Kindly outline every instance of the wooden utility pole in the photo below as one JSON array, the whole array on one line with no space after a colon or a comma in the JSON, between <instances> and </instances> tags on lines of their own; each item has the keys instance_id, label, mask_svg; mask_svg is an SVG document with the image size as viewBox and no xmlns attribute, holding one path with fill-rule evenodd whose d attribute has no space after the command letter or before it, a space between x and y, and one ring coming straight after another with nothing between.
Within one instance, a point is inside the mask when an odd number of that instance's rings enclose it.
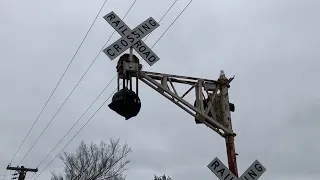
<instances>
[{"instance_id":1,"label":"wooden utility pole","mask_svg":"<svg viewBox=\"0 0 320 180\"><path fill-rule=\"evenodd\" d=\"M18 180L25 180L26 174L28 172L36 172L39 170L37 169L25 168L24 166L18 167L12 167L8 166L7 169L8 170L10 170L17 171L19 174Z\"/></svg>"}]
</instances>

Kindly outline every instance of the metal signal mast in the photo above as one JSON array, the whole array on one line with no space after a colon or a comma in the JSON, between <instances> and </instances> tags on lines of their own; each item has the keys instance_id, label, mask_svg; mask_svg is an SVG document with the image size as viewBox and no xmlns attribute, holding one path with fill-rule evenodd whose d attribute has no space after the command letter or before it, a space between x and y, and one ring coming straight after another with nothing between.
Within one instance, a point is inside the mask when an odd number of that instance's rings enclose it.
<instances>
[{"instance_id":1,"label":"metal signal mast","mask_svg":"<svg viewBox=\"0 0 320 180\"><path fill-rule=\"evenodd\" d=\"M142 66L136 56L132 54L134 48L142 58L151 66L160 59L141 39L158 27L160 25L151 17L132 30L113 12L111 12L103 17L122 37L108 47L104 49L104 53L112 60L130 48L130 54L125 54L121 56L117 64L118 84L118 90L114 95L111 103L108 107L127 119L135 116L140 112L141 104L138 94L138 81L140 80L194 117L196 124L204 124L224 138L225 138L229 167L230 171L238 178L238 174L234 138L237 135L233 132L230 111L235 111L234 105L229 102L228 91L231 82L234 78L227 78L222 70L220 76L217 80L213 80L200 78L152 72L142 71ZM178 94L175 87L178 84L183 84L191 86L184 94ZM193 90L195 91L195 102L188 102L184 97ZM135 77L136 87L135 93L132 89L132 84ZM120 80L124 82L121 90L120 88Z\"/></svg>"},{"instance_id":2,"label":"metal signal mast","mask_svg":"<svg viewBox=\"0 0 320 180\"><path fill-rule=\"evenodd\" d=\"M134 62L130 61L130 54L125 54L120 57L117 68L118 78L118 88L121 78L123 82L123 89L119 90L114 96L112 102L109 106L110 108L128 119L138 114L141 105L139 99L136 100L136 103L130 103L130 95L124 91L133 94L132 87L133 78L136 78L136 89L135 98L138 97L138 80L143 82L194 117L197 124L204 124L224 138L225 138L228 158L229 169L237 176L238 175L234 142L234 136L236 136L232 129L231 118L230 111L234 111L234 105L229 103L228 92L229 85L233 78L228 79L222 70L218 80L212 80L185 76L143 71L141 69L141 65L138 61ZM184 94L178 94L175 87L178 84L183 84L191 86ZM195 103L189 102L183 98L193 90L195 93ZM133 59L138 60L138 58L133 54ZM124 108L128 111L123 112ZM129 113L128 117L125 116ZM127 100L125 104L125 99Z\"/></svg>"}]
</instances>

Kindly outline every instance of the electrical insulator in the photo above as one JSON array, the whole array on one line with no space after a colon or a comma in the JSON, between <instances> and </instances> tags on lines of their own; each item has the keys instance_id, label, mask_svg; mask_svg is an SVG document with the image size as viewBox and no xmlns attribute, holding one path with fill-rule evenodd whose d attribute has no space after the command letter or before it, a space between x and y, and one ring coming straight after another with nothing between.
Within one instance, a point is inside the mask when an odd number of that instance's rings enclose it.
<instances>
[{"instance_id":1,"label":"electrical insulator","mask_svg":"<svg viewBox=\"0 0 320 180\"><path fill-rule=\"evenodd\" d=\"M139 112L141 108L141 102L139 96L133 91L128 89L128 88L124 88L115 93L112 99L112 102L108 105L110 109L114 111L125 118L125 120L127 120L137 115Z\"/></svg>"}]
</instances>

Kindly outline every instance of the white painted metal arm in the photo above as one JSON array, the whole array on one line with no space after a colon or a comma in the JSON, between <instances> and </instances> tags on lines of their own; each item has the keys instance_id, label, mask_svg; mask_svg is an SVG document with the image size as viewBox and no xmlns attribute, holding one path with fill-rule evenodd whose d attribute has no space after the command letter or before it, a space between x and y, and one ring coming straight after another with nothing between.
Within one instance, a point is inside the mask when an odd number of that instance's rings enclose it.
<instances>
[{"instance_id":1,"label":"white painted metal arm","mask_svg":"<svg viewBox=\"0 0 320 180\"><path fill-rule=\"evenodd\" d=\"M198 86L202 82L206 81L208 83L210 82L215 83L215 81L209 80L204 79L199 81L198 79L190 77L171 75L158 73L139 71L139 79L146 84L168 99L172 102L180 107L188 113L193 116L197 118L210 128L215 131L222 136L226 133L231 133L229 130L207 114L200 110L204 107L199 109L195 107L185 100L183 98L184 95L194 87ZM194 84L181 98L177 93L172 84L172 82L187 84ZM168 87L167 82L171 82L171 87L172 85L173 93ZM155 80L161 80L162 84L161 84ZM202 92L201 88L196 88L196 91L200 89L200 92ZM223 132L219 131L223 129ZM203 120L200 118L203 117Z\"/></svg>"}]
</instances>

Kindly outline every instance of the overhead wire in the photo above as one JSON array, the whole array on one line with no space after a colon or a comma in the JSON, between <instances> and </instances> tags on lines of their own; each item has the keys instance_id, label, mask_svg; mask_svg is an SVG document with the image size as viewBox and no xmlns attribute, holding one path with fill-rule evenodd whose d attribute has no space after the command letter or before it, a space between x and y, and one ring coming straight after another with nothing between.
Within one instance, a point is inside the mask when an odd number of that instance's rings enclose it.
<instances>
[{"instance_id":1,"label":"overhead wire","mask_svg":"<svg viewBox=\"0 0 320 180\"><path fill-rule=\"evenodd\" d=\"M176 3L178 0L175 0L164 14L160 19L158 23L160 23L172 8ZM144 40L147 40L149 36L150 36L152 32L150 33L146 36Z\"/></svg>"},{"instance_id":2,"label":"overhead wire","mask_svg":"<svg viewBox=\"0 0 320 180\"><path fill-rule=\"evenodd\" d=\"M82 118L88 111L92 106L98 99L110 84L115 78L116 76L113 77L113 78L103 90L98 96L90 105L80 117L67 132L54 147L47 155L39 164L37 167L39 167L49 156L58 146L71 131L75 126ZM171 9L177 1L178 0L175 0L173 3L168 9L165 13L161 18L159 21L159 24ZM149 36L151 33L144 39L146 40ZM113 35L112 33L111 37ZM108 39L107 43L109 41ZM104 44L103 48L105 46Z\"/></svg>"},{"instance_id":3,"label":"overhead wire","mask_svg":"<svg viewBox=\"0 0 320 180\"><path fill-rule=\"evenodd\" d=\"M11 159L9 164L11 164L13 160L16 156L19 151L29 135L32 130L42 114L44 110L48 104L56 90L60 84L65 75L68 70L70 66L74 60L79 51L87 37L92 28L100 14L105 5L108 0L105 0L102 5L95 18L89 28L85 35L76 51L70 61L63 73L58 82L51 93L49 97L45 103L45 104L38 115L36 119L33 123L27 134L18 148L14 155L12 159Z\"/></svg>"},{"instance_id":4,"label":"overhead wire","mask_svg":"<svg viewBox=\"0 0 320 180\"><path fill-rule=\"evenodd\" d=\"M90 109L94 104L100 97L105 91L109 86L115 78L116 76L105 86L105 87L96 98L89 106L84 112L73 125L67 132L54 147L46 156L37 166L38 168L50 155L59 145L71 131L83 117Z\"/></svg>"},{"instance_id":5,"label":"overhead wire","mask_svg":"<svg viewBox=\"0 0 320 180\"><path fill-rule=\"evenodd\" d=\"M105 0L102 5L99 11L89 28L81 42L73 56L67 66L65 70L60 78L58 82L51 93L49 97L46 101L40 112L35 120L32 125L27 134L24 138L22 142L19 146L14 155L11 159L9 163L10 165L14 159L29 135L32 130L42 114L44 110L48 104L56 90L60 84L62 80L75 58L83 44L92 28L101 12L105 5L108 0ZM7 173L7 169L5 172L5 175L3 179L4 180L5 177Z\"/></svg>"},{"instance_id":6,"label":"overhead wire","mask_svg":"<svg viewBox=\"0 0 320 180\"><path fill-rule=\"evenodd\" d=\"M87 121L79 130L70 140L60 151L47 165L36 177L34 180L38 178L48 167L62 152L72 141L81 131L90 121L96 114L104 105L110 98L113 94L118 88L118 86L108 97L100 106L94 113ZM120 87L120 84L119 85Z\"/></svg>"},{"instance_id":7,"label":"overhead wire","mask_svg":"<svg viewBox=\"0 0 320 180\"><path fill-rule=\"evenodd\" d=\"M113 78L103 90L98 96L90 105L80 117L67 132L54 147L47 155L39 164L37 167L39 167L49 156L59 145L64 139L71 131L75 126L82 118L92 106L98 99L110 84L115 78L116 76L116 74ZM173 3L162 17L159 22L159 24L171 9L177 1L178 0L175 0ZM106 44L109 42L110 38L109 38ZM125 18L127 14L123 17ZM104 45L102 49L106 46ZM113 34L110 36L111 37Z\"/></svg>"},{"instance_id":8,"label":"overhead wire","mask_svg":"<svg viewBox=\"0 0 320 180\"><path fill-rule=\"evenodd\" d=\"M165 34L172 26L182 14L189 6L191 4L193 0L190 0L189 2L179 14L174 20L163 33L158 39L151 47L151 49L154 47Z\"/></svg>"},{"instance_id":9,"label":"overhead wire","mask_svg":"<svg viewBox=\"0 0 320 180\"><path fill-rule=\"evenodd\" d=\"M172 8L176 3L178 0L175 0L171 5L160 19L158 23L160 23ZM146 41L148 38L152 33L153 32L150 33L145 37L143 41ZM132 53L135 54L135 52Z\"/></svg>"},{"instance_id":10,"label":"overhead wire","mask_svg":"<svg viewBox=\"0 0 320 180\"><path fill-rule=\"evenodd\" d=\"M47 155L39 164L37 167L39 167L49 156L58 146L71 131L75 126L89 110L93 105L99 98L107 88L112 83L116 76L114 76L101 92L97 97L89 106L76 122L73 125L67 132L60 140L55 146ZM81 80L85 75L91 67L96 60L100 54L112 37L114 35L115 31L115 29L112 34L110 36L107 41L103 46L90 65L85 73L79 81L78 83L75 87L78 85ZM130 7L126 13L122 20L126 17L132 8L135 4L137 0L135 0ZM67 98L71 95L73 91L72 90L71 92ZM65 101L64 104L66 101L65 99ZM60 108L61 109L62 105ZM31 147L29 150L30 151Z\"/></svg>"},{"instance_id":11,"label":"overhead wire","mask_svg":"<svg viewBox=\"0 0 320 180\"><path fill-rule=\"evenodd\" d=\"M13 160L17 154L19 150L20 150L26 139L29 135L34 126L39 119L39 118L43 112L46 107L48 103L51 99L53 95L57 88L60 84L67 71L75 58L75 57L78 53L84 42L92 28L97 19L103 8L108 0L105 0L99 11L94 20L89 29L86 33L82 41L76 51L64 72L60 78L57 84L53 90L45 104L41 110L39 114L34 122L31 127L21 144L11 160L10 162L11 164Z\"/></svg>"},{"instance_id":12,"label":"overhead wire","mask_svg":"<svg viewBox=\"0 0 320 180\"><path fill-rule=\"evenodd\" d=\"M75 126L82 118L88 111L99 98L103 93L116 77L117 76L114 76L101 92L97 97L89 106L76 122L73 125L67 132L60 140L55 146L47 155L39 164L37 167L39 167L45 160L58 146L70 132ZM113 35L114 35L115 31L113 31L113 32L105 44L103 45L102 50L103 50L106 45L110 40ZM129 9L125 15L122 20L125 18L132 8L136 1L136 0L134 2ZM95 60L98 57L101 52L101 50L96 57Z\"/></svg>"},{"instance_id":13,"label":"overhead wire","mask_svg":"<svg viewBox=\"0 0 320 180\"><path fill-rule=\"evenodd\" d=\"M29 149L25 155L22 159L19 164L21 164L23 161L27 156L32 149L36 144L40 138L44 133L49 126L55 118L65 104L71 96L78 86L88 72L91 68L94 63L95 63L102 51L106 45L110 40L114 34L115 32L114 30L113 32L107 41L103 46L102 48L94 59L86 70L85 72L74 87L62 104L52 118L41 133L38 137L37 139ZM136 3L136 0L135 0L127 13L131 10L132 6Z\"/></svg>"},{"instance_id":14,"label":"overhead wire","mask_svg":"<svg viewBox=\"0 0 320 180\"><path fill-rule=\"evenodd\" d=\"M63 151L72 141L82 130L92 119L96 114L105 104L116 91L118 88L122 83L119 84L119 85L108 97L100 106L95 112L86 122L78 131L69 141L60 151L45 167L36 177L34 180L36 180L50 165ZM185 7L174 20L169 26L158 39L153 45L152 48L157 44L164 35L172 26L191 3L194 0L190 0L190 1ZM103 92L105 89L99 94L100 95L96 98L95 102ZM111 80L110 84L112 82L117 75ZM88 111L87 109L84 114L81 117ZM88 109L92 106L91 104ZM40 163L42 164L44 160ZM173 4L172 6L169 8L172 8ZM168 12L167 10L166 15ZM174 4L176 2L175 0ZM47 158L46 156L45 160ZM49 156L48 154L47 156Z\"/></svg>"}]
</instances>

